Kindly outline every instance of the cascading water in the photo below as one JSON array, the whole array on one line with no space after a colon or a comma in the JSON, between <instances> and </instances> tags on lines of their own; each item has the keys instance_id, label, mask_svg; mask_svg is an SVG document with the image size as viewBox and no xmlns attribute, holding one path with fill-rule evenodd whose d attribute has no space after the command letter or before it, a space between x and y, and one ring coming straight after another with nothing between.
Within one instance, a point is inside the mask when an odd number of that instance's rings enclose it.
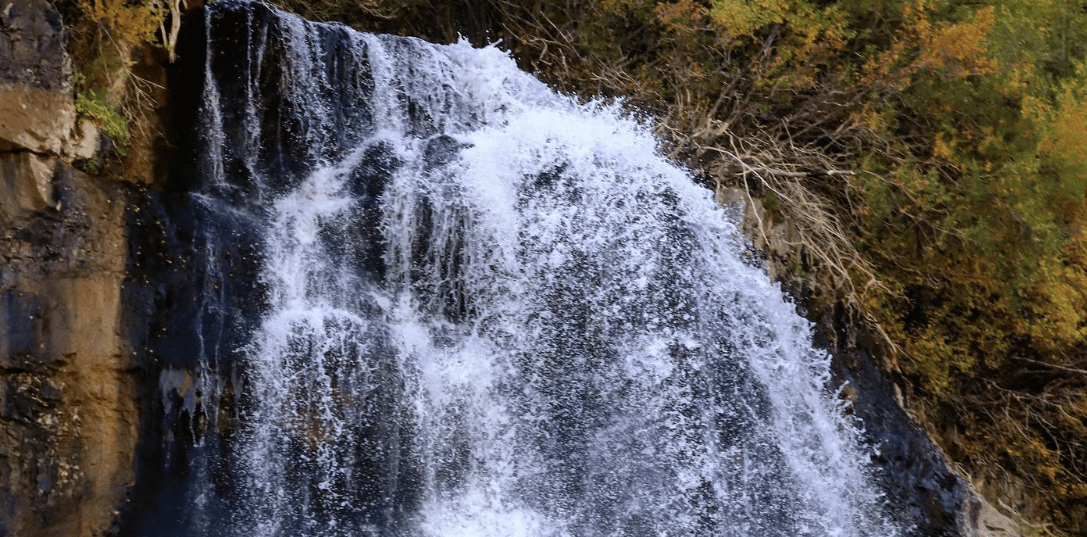
<instances>
[{"instance_id":1,"label":"cascading water","mask_svg":"<svg viewBox=\"0 0 1087 537\"><path fill-rule=\"evenodd\" d=\"M550 91L497 49L430 45L419 40L359 34L337 25L318 25L254 4L218 1L206 8L206 64L197 167L204 175L191 197L204 211L236 214L247 236L259 235L259 281L242 287L254 296L232 300L261 306L235 350L236 423L203 490L192 491L189 509L202 509L214 495L228 516L189 516L189 532L219 535L678 535L895 535L866 469L869 456L829 387L828 358L812 347L810 328L760 270L742 261L742 237L711 195L661 156L647 128L605 103L580 104ZM207 240L210 249L237 240L237 229L222 225L223 239ZM204 393L222 391L222 384L205 380ZM223 370L217 360L203 370Z\"/></svg>"}]
</instances>

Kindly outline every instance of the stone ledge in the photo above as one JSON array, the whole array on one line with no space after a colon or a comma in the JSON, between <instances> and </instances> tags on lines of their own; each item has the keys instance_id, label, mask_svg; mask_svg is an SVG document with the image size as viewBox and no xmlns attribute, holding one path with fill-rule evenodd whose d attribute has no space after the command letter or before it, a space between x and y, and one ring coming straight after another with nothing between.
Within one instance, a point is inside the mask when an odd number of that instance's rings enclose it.
<instances>
[{"instance_id":1,"label":"stone ledge","mask_svg":"<svg viewBox=\"0 0 1087 537\"><path fill-rule=\"evenodd\" d=\"M0 150L9 150L24 149L34 152L61 155L76 125L76 112L72 95L23 85L0 85Z\"/></svg>"}]
</instances>

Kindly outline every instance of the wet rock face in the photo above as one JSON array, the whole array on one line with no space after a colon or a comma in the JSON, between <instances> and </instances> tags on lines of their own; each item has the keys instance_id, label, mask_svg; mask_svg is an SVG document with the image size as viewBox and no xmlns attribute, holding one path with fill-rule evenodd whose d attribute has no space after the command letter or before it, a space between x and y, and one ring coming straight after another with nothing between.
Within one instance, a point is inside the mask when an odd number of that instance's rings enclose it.
<instances>
[{"instance_id":1,"label":"wet rock face","mask_svg":"<svg viewBox=\"0 0 1087 537\"><path fill-rule=\"evenodd\" d=\"M1018 525L987 503L965 480L950 469L948 461L924 431L912 422L903 408L901 392L877 366L876 345L859 321L848 316L840 304L826 309L819 318L823 342L833 353L832 369L837 383L848 383L847 393L853 413L863 421L866 438L878 452L873 459L878 471L877 477L888 495L888 503L904 526L910 528L908 535L920 537L1011 537L1021 535Z\"/></svg>"},{"instance_id":2,"label":"wet rock face","mask_svg":"<svg viewBox=\"0 0 1087 537\"><path fill-rule=\"evenodd\" d=\"M861 345L845 344L835 354L834 370L839 382L849 382L853 411L864 423L866 435L879 451L874 461L880 470L879 477L898 516L908 523L915 525L913 534L920 536L958 536L955 517L962 510L968 494L966 483L947 468L947 463L925 434L910 423L909 419L895 401L894 388L875 367L872 356Z\"/></svg>"},{"instance_id":3,"label":"wet rock face","mask_svg":"<svg viewBox=\"0 0 1087 537\"><path fill-rule=\"evenodd\" d=\"M71 89L72 66L66 50L66 41L63 24L57 11L46 0L21 0L7 3L0 10L0 32L4 33L0 40L0 57L6 60L0 64L0 84L23 84L39 88L61 92Z\"/></svg>"},{"instance_id":4,"label":"wet rock face","mask_svg":"<svg viewBox=\"0 0 1087 537\"><path fill-rule=\"evenodd\" d=\"M298 186L292 183L322 163L335 162L374 130L368 101L373 83L367 62L345 60L346 54L358 54L346 29L324 26L315 38L324 54L307 66L289 61L291 41L283 35L297 30L266 5L238 3L234 9L190 13L183 26L168 84L174 123L170 127L175 145L169 185L139 214L139 219L162 222L162 235L140 238L142 227L130 233L134 270L129 279L151 282L129 286L133 293L152 300L149 324L155 327L139 345L137 368L155 379L158 392L146 394L145 441L138 452L140 471L119 523L119 535L190 535L197 528L227 524L238 478L217 461L229 460L236 411L245 405L246 371L239 363L266 306L266 290L258 275L265 260L262 239L274 193ZM366 237L376 233L378 184L396 165L387 149L377 148L368 163L355 171L352 184L368 213L352 232ZM380 272L381 252L355 249L348 243L334 253ZM311 71L323 84L301 93L282 81ZM210 156L212 149L206 138L213 131L225 139L221 163ZM328 116L310 111L313 102L322 102ZM384 432L372 434L375 444L393 436ZM342 237L322 237L325 241L345 242ZM190 509L201 495L202 509ZM204 16L215 20L209 30ZM359 489L382 488L376 483Z\"/></svg>"}]
</instances>

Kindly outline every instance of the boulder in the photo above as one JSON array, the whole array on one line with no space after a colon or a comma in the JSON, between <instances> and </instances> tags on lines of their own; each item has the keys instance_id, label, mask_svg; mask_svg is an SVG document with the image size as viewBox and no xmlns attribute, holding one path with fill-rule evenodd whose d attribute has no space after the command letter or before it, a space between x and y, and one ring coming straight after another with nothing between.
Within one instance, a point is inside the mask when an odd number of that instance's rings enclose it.
<instances>
[{"instance_id":1,"label":"boulder","mask_svg":"<svg viewBox=\"0 0 1087 537\"><path fill-rule=\"evenodd\" d=\"M971 496L959 520L960 534L966 537L1022 537L1023 533L1016 522L1002 513L971 487L970 492Z\"/></svg>"},{"instance_id":2,"label":"boulder","mask_svg":"<svg viewBox=\"0 0 1087 537\"><path fill-rule=\"evenodd\" d=\"M0 153L0 215L5 215L9 218L21 218L50 209L58 209L53 188L53 177L56 164L53 159L26 152L17 153Z\"/></svg>"}]
</instances>

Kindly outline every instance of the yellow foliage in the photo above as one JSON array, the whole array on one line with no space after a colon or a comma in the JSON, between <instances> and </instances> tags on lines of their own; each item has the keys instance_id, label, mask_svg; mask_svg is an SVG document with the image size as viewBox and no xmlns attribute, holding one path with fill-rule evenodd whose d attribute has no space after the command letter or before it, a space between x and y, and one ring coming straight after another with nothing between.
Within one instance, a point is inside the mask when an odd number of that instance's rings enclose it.
<instances>
[{"instance_id":1,"label":"yellow foliage","mask_svg":"<svg viewBox=\"0 0 1087 537\"><path fill-rule=\"evenodd\" d=\"M1087 103L1068 102L1052 120L1052 130L1041 144L1039 150L1043 155L1060 163L1065 173L1073 174L1076 186L1082 186L1087 183L1087 159L1084 158L1087 153ZM1066 101L1073 101L1070 97Z\"/></svg>"},{"instance_id":2,"label":"yellow foliage","mask_svg":"<svg viewBox=\"0 0 1087 537\"><path fill-rule=\"evenodd\" d=\"M956 149L957 141L954 139L950 139L942 135L938 134L934 142L933 155L934 157L947 160L954 158L956 154Z\"/></svg>"},{"instance_id":3,"label":"yellow foliage","mask_svg":"<svg viewBox=\"0 0 1087 537\"><path fill-rule=\"evenodd\" d=\"M710 14L718 27L734 37L750 37L758 30L770 24L779 24L784 22L786 14L791 6L785 0L713 0Z\"/></svg>"},{"instance_id":4,"label":"yellow foliage","mask_svg":"<svg viewBox=\"0 0 1087 537\"><path fill-rule=\"evenodd\" d=\"M1049 465L1040 465L1036 467L1039 474L1043 475L1052 481L1057 479L1057 475L1061 472L1061 468L1059 466Z\"/></svg>"},{"instance_id":5,"label":"yellow foliage","mask_svg":"<svg viewBox=\"0 0 1087 537\"><path fill-rule=\"evenodd\" d=\"M138 106L125 105L132 78L132 49L145 43L160 44L158 32L165 39L168 33L163 23L171 13L165 2L178 0L75 0L82 17L73 32L72 48L78 71L76 78L76 111L82 118L95 122L115 143L115 152L123 155L129 143L129 122L137 113ZM179 13L174 14L171 38L175 38L180 24ZM166 44L172 55L173 40Z\"/></svg>"},{"instance_id":6,"label":"yellow foliage","mask_svg":"<svg viewBox=\"0 0 1087 537\"><path fill-rule=\"evenodd\" d=\"M950 25L934 29L928 24L918 24L918 30L925 29L917 35L921 39L922 53L918 63L918 68L939 68L945 66L951 66L951 76L961 77L969 75L979 75L995 72L996 66L995 61L985 56L984 39L994 23L994 11L992 5L977 11L974 22Z\"/></svg>"},{"instance_id":7,"label":"yellow foliage","mask_svg":"<svg viewBox=\"0 0 1087 537\"><path fill-rule=\"evenodd\" d=\"M721 41L728 47L757 43L763 39L762 47L773 46L773 55L769 65L771 75L755 82L757 86L765 89L779 87L791 89L807 89L816 85L818 73L846 47L848 39L855 34L848 26L846 12L836 4L817 5L805 0L713 0L708 13L714 28L722 37ZM771 49L765 48L763 54Z\"/></svg>"},{"instance_id":8,"label":"yellow foliage","mask_svg":"<svg viewBox=\"0 0 1087 537\"><path fill-rule=\"evenodd\" d=\"M90 21L100 24L106 28L110 35L111 39L129 44L135 44L141 42L152 42L156 41L155 32L159 29L161 20L166 16L167 10L157 3L150 0L144 0L134 4L124 0L78 0L78 4L83 13Z\"/></svg>"},{"instance_id":9,"label":"yellow foliage","mask_svg":"<svg viewBox=\"0 0 1087 537\"><path fill-rule=\"evenodd\" d=\"M912 360L906 364L906 369L921 376L926 390L939 396L943 396L949 393L952 371L968 371L973 367L976 361L972 355L945 337L940 329L928 329L912 335L908 338L904 347L905 352Z\"/></svg>"},{"instance_id":10,"label":"yellow foliage","mask_svg":"<svg viewBox=\"0 0 1087 537\"><path fill-rule=\"evenodd\" d=\"M669 31L683 33L688 33L693 31L701 25L700 22L696 24L694 22L701 18L703 11L702 6L692 0L680 0L679 2L658 4L654 9L655 14L661 22Z\"/></svg>"},{"instance_id":11,"label":"yellow foliage","mask_svg":"<svg viewBox=\"0 0 1087 537\"><path fill-rule=\"evenodd\" d=\"M872 131L880 132L885 129L884 116L877 111L875 106L867 103L859 110L851 113L850 118L853 123L857 125L862 126Z\"/></svg>"},{"instance_id":12,"label":"yellow foliage","mask_svg":"<svg viewBox=\"0 0 1087 537\"><path fill-rule=\"evenodd\" d=\"M1084 316L1087 311L1087 298L1084 294L1087 279L1081 271L1062 271L1064 278L1053 275L1038 282L1028 291L1029 302L1027 306L1030 316L1026 323L1026 333L1031 336L1038 348L1047 352L1055 352L1083 341L1087 333Z\"/></svg>"},{"instance_id":13,"label":"yellow foliage","mask_svg":"<svg viewBox=\"0 0 1087 537\"><path fill-rule=\"evenodd\" d=\"M863 69L862 84L877 84L898 92L904 89L916 73L923 71L941 71L954 78L960 78L970 75L982 75L996 72L996 62L985 55L985 39L995 20L993 7L989 6L978 10L973 21L959 24L936 24L927 13L930 6L923 0L918 0L913 4L907 4L902 11L903 24L896 34L889 48L868 60Z\"/></svg>"},{"instance_id":14,"label":"yellow foliage","mask_svg":"<svg viewBox=\"0 0 1087 537\"><path fill-rule=\"evenodd\" d=\"M1064 497L1071 499L1087 499L1087 484L1080 483L1064 486Z\"/></svg>"}]
</instances>

